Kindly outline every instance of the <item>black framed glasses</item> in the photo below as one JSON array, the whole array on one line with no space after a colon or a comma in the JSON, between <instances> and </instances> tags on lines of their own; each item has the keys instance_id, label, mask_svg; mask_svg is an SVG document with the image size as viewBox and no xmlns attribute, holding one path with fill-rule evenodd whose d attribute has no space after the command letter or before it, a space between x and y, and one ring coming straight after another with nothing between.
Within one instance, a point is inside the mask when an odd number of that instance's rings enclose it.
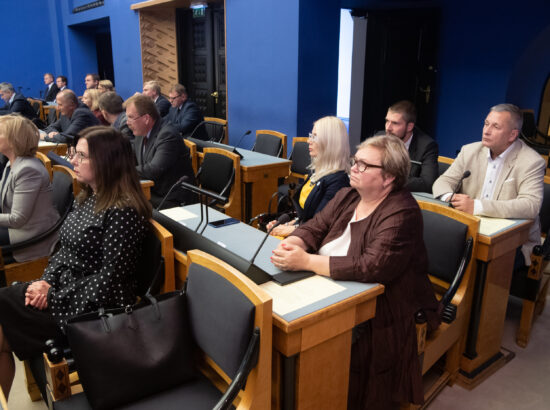
<instances>
[{"instance_id":1,"label":"black framed glasses","mask_svg":"<svg viewBox=\"0 0 550 410\"><path fill-rule=\"evenodd\" d=\"M350 166L352 167L356 165L359 172L364 173L367 169L371 168L375 168L384 169L383 166L379 165L370 164L361 160L359 160L354 157L350 158Z\"/></svg>"}]
</instances>

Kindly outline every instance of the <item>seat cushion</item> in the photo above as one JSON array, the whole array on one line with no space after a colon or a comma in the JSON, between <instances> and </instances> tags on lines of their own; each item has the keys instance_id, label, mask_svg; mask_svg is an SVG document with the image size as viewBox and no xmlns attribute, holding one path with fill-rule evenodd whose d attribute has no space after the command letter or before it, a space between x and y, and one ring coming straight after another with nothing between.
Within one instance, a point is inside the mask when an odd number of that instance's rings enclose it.
<instances>
[{"instance_id":1,"label":"seat cushion","mask_svg":"<svg viewBox=\"0 0 550 410\"><path fill-rule=\"evenodd\" d=\"M136 402L118 408L128 410L150 410L155 409L172 410L170 409L208 410L212 409L220 399L223 394L213 386L207 378L202 376L186 384L154 395ZM85 410L92 409L83 392L72 396L70 399L55 402L53 408L57 410Z\"/></svg>"}]
</instances>

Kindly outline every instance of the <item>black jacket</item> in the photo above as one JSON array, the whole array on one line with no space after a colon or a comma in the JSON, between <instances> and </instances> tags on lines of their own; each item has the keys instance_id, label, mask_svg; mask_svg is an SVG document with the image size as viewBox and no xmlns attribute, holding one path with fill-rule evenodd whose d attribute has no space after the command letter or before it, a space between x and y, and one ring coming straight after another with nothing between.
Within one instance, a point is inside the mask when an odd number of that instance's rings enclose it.
<instances>
[{"instance_id":1,"label":"black jacket","mask_svg":"<svg viewBox=\"0 0 550 410\"><path fill-rule=\"evenodd\" d=\"M195 129L204 119L201 109L193 102L189 100L186 100L179 111L178 108L171 107L169 112L165 119L169 121L184 137L190 137ZM197 139L206 140L208 139L204 126L200 126L192 136Z\"/></svg>"},{"instance_id":2,"label":"black jacket","mask_svg":"<svg viewBox=\"0 0 550 410\"><path fill-rule=\"evenodd\" d=\"M56 98L57 94L59 91L59 89L55 83L54 82L51 88L47 87L46 87L45 91L44 100L48 102L53 102Z\"/></svg>"},{"instance_id":3,"label":"black jacket","mask_svg":"<svg viewBox=\"0 0 550 410\"><path fill-rule=\"evenodd\" d=\"M325 206L341 188L350 186L349 181L349 177L345 171L338 171L338 172L324 176L317 182L307 198L303 209L299 204L300 193L304 185L309 183L310 178L308 177L304 182L296 191L292 199L298 216L299 223L305 222L312 218L316 213L322 210Z\"/></svg>"},{"instance_id":4,"label":"black jacket","mask_svg":"<svg viewBox=\"0 0 550 410\"><path fill-rule=\"evenodd\" d=\"M411 161L411 168L408 181L406 187L412 192L423 192L432 193L432 185L438 177L438 145L433 139L416 127L413 129L413 135L411 143L409 147L409 154ZM417 165L414 161L422 163Z\"/></svg>"},{"instance_id":5,"label":"black jacket","mask_svg":"<svg viewBox=\"0 0 550 410\"><path fill-rule=\"evenodd\" d=\"M0 109L0 115L4 115L14 113L19 113L29 119L32 120L37 118L37 114L28 101L22 94L16 94L11 104L7 104L3 109Z\"/></svg>"},{"instance_id":6,"label":"black jacket","mask_svg":"<svg viewBox=\"0 0 550 410\"><path fill-rule=\"evenodd\" d=\"M168 114L171 107L171 104L164 96L160 95L159 96L155 102L158 111L161 116L161 117L165 117Z\"/></svg>"},{"instance_id":7,"label":"black jacket","mask_svg":"<svg viewBox=\"0 0 550 410\"><path fill-rule=\"evenodd\" d=\"M44 130L47 134L53 131L73 136L75 136L83 129L96 125L100 125L100 122L88 107L81 103L73 113L71 118L62 115L57 121L51 124ZM65 143L69 142L67 137L58 133L53 138L47 137L43 138L47 141Z\"/></svg>"}]
</instances>

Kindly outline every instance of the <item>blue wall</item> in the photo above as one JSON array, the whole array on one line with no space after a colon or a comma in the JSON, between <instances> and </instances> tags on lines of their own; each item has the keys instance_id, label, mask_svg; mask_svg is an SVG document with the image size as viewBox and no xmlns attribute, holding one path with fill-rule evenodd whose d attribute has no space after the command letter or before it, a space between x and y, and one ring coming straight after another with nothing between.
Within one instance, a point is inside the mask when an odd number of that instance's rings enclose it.
<instances>
[{"instance_id":1,"label":"blue wall","mask_svg":"<svg viewBox=\"0 0 550 410\"><path fill-rule=\"evenodd\" d=\"M298 58L299 4L294 0L226 0L226 28L228 111L229 139L230 143L236 144L245 131L250 129L254 132L245 138L240 145L246 148L252 147L255 138L254 131L258 129L274 129L291 136L296 134L297 123L298 67Z\"/></svg>"},{"instance_id":2,"label":"blue wall","mask_svg":"<svg viewBox=\"0 0 550 410\"><path fill-rule=\"evenodd\" d=\"M101 19L109 22L112 40L114 72L117 90L125 99L142 88L142 76L138 13L129 9L136 0L105 0L104 6L74 14L72 12L73 8L89 1L75 0L27 0L9 1L5 0L0 3L0 14L4 19L3 32L12 41L4 41L5 53L13 59L9 62L5 61L0 69L0 81L12 82L15 87L22 86L21 91L27 96L38 96L40 91L44 89L43 73L50 72L67 76L70 87L80 96L84 89L84 77L87 72L97 72L97 61L94 34L97 29L93 23Z\"/></svg>"}]
</instances>

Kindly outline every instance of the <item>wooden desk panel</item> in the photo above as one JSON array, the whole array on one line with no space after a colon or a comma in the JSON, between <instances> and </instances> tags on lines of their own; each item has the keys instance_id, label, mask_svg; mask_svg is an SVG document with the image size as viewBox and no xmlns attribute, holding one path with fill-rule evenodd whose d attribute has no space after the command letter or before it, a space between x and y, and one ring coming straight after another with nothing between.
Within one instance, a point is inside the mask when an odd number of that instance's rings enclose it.
<instances>
[{"instance_id":1,"label":"wooden desk panel","mask_svg":"<svg viewBox=\"0 0 550 410\"><path fill-rule=\"evenodd\" d=\"M150 200L151 198L151 189L154 185L154 182L150 180L140 180L141 187L144 194L147 200Z\"/></svg>"},{"instance_id":2,"label":"wooden desk panel","mask_svg":"<svg viewBox=\"0 0 550 410\"><path fill-rule=\"evenodd\" d=\"M65 156L67 152L67 144L63 143L48 142L44 141L39 141L38 151L46 155L47 155L48 152L53 151L58 155L63 156Z\"/></svg>"}]
</instances>

